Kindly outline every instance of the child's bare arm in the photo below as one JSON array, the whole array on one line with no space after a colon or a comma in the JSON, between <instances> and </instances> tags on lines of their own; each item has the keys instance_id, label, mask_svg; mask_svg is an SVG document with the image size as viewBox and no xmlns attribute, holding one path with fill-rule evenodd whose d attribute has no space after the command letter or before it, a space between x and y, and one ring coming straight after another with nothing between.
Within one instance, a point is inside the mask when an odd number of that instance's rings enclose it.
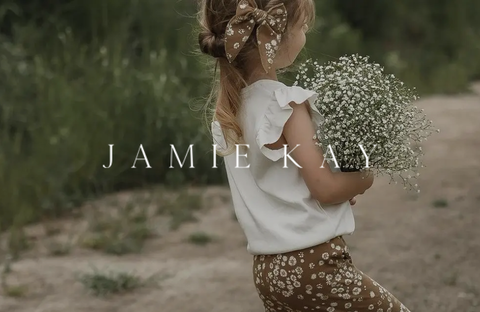
<instances>
[{"instance_id":1,"label":"child's bare arm","mask_svg":"<svg viewBox=\"0 0 480 312\"><path fill-rule=\"evenodd\" d=\"M365 173L355 172L350 173L338 172L332 172L324 158L322 150L316 145L314 140L315 130L312 124L308 108L308 103L301 104L291 103L291 107L293 107L293 113L285 125L283 135L289 147L290 155L302 168L300 171L313 197L322 203L329 204L335 204L344 202L363 192L372 186L373 182L373 175L371 174L365 177Z\"/></svg>"}]
</instances>

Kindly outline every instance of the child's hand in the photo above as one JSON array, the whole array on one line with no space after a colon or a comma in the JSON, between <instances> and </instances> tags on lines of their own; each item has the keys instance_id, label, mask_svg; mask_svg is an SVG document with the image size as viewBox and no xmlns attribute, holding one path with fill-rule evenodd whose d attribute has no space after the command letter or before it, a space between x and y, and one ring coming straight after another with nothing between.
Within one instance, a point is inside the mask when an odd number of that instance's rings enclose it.
<instances>
[{"instance_id":1,"label":"child's hand","mask_svg":"<svg viewBox=\"0 0 480 312\"><path fill-rule=\"evenodd\" d=\"M353 198L349 200L351 206L355 205L356 203L356 198Z\"/></svg>"}]
</instances>

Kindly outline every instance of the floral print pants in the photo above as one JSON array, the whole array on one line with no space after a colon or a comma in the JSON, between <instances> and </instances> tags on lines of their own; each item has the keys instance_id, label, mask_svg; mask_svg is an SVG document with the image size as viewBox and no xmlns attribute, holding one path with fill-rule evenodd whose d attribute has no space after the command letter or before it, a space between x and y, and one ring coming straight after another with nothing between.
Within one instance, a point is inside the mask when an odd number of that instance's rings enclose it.
<instances>
[{"instance_id":1,"label":"floral print pants","mask_svg":"<svg viewBox=\"0 0 480 312\"><path fill-rule=\"evenodd\" d=\"M337 237L327 242L311 248L277 255L260 255L254 256L253 271L255 284L259 295L264 304L266 312L299 312L310 311L343 312L410 312L404 305L383 287L355 267L348 251L348 247L342 237Z\"/></svg>"}]
</instances>

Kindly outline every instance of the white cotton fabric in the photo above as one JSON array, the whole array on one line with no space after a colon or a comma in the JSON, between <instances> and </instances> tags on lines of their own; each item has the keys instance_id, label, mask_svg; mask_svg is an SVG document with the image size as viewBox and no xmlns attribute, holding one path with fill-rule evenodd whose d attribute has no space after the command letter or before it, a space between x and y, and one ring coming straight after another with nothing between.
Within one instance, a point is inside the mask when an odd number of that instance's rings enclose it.
<instances>
[{"instance_id":1,"label":"white cotton fabric","mask_svg":"<svg viewBox=\"0 0 480 312\"><path fill-rule=\"evenodd\" d=\"M319 125L323 118L313 103L318 96L315 92L303 89L297 86L289 87L280 82L272 80L260 80L242 90L243 100L239 116L245 142L249 145L248 149L240 147L238 151L224 158L236 216L248 240L247 251L254 255L284 253L317 245L337 236L350 234L356 229L352 209L348 201L338 205L323 206L313 198L297 167L291 160L287 160L287 168L285 168L285 149L271 150L264 146L278 141L283 131L283 126L294 111L288 103L294 102L298 104L309 101L312 111L312 122ZM218 150L222 150L226 145L219 123L215 121L212 125L213 138Z\"/></svg>"}]
</instances>

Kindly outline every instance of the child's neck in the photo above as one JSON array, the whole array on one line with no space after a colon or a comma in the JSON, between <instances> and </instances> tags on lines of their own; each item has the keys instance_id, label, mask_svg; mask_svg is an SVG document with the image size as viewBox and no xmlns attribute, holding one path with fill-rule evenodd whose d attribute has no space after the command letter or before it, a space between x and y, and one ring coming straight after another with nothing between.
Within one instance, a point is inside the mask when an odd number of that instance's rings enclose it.
<instances>
[{"instance_id":1,"label":"child's neck","mask_svg":"<svg viewBox=\"0 0 480 312\"><path fill-rule=\"evenodd\" d=\"M251 75L248 76L246 81L249 85L255 83L256 81L263 80L273 80L277 81L278 80L276 71L274 70L272 70L268 73L267 73L260 71L253 71Z\"/></svg>"}]
</instances>

